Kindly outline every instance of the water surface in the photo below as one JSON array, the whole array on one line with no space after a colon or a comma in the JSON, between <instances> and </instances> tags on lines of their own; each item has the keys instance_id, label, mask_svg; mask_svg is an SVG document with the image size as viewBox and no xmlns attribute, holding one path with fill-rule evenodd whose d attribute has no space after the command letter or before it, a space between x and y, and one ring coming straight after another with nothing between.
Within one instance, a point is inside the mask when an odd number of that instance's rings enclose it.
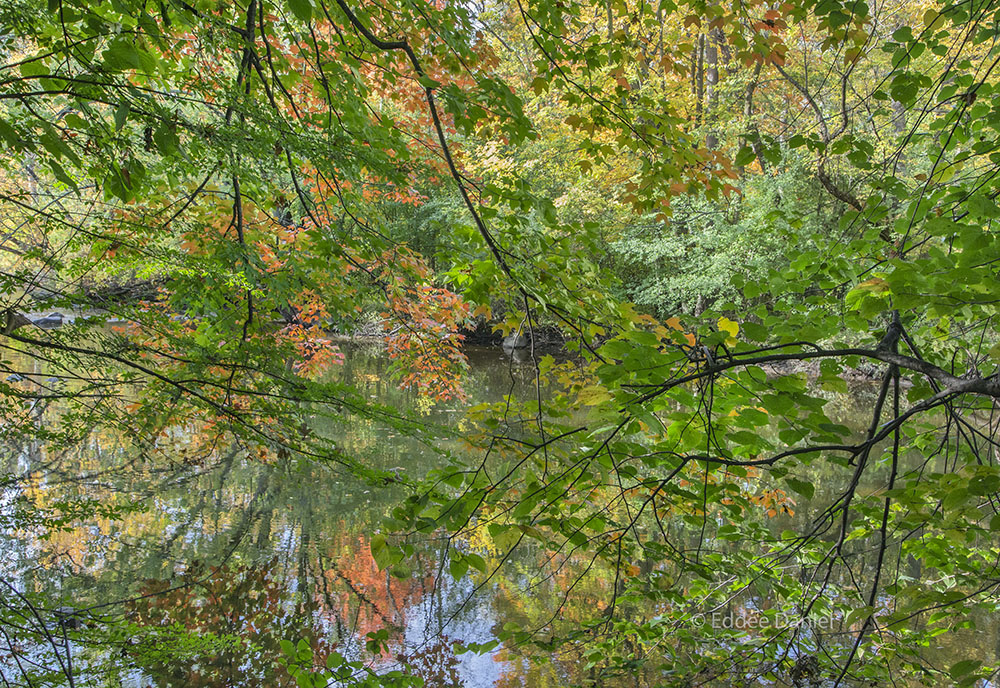
<instances>
[{"instance_id":1,"label":"water surface","mask_svg":"<svg viewBox=\"0 0 1000 688\"><path fill-rule=\"evenodd\" d=\"M401 654L434 686L562 686L584 681L577 656L558 656L543 666L526 661L522 651L501 646L485 654L456 654L455 643L487 643L505 622L540 623L559 607L579 570L568 564L553 570L545 553L527 546L484 583L481 574L454 580L448 572L445 538L429 536L421 542L408 575L399 578L377 568L369 549L370 538L401 493L399 487L372 488L336 466L284 456L252 456L238 446L208 446L176 427L159 439L154 457L135 447L129 434L102 430L68 447L34 443L6 448L0 464L0 477L32 475L30 482L8 480L1 502L0 575L18 591L44 601L40 613L56 620L55 609L78 610L94 636L72 648L79 666L88 666L76 685L103 685L102 667L88 659L115 653L113 664L131 686L259 686L294 685L276 660L280 639L307 640L319 657L333 648L350 657L361 656L366 634L390 628L390 649L378 662L380 669L392 667ZM441 461L437 452L370 420L345 417L345 423L331 428L345 450L382 469L419 476ZM396 408L420 410L430 423L461 424L461 407L427 403L389 381L387 361L379 348L353 347L335 375L358 385L369 397ZM533 395L533 367L511 361L498 349L471 349L468 388L471 403L500 401L507 394ZM1000 646L996 622L982 617L977 633L939 635L934 651L944 666L967 657L995 662ZM814 467L816 495L808 502L798 498L792 513L768 519L775 532L814 517L843 489L846 476L819 462ZM568 624L606 606L613 583L611 572L595 571L576 587L560 616ZM868 424L875 390L861 383L846 394L828 394L834 417L859 432ZM28 503L38 506L78 505L80 516L65 527L17 522ZM475 539L455 545L478 549L494 567L499 554ZM176 646L190 635L180 656L157 656L157 647ZM882 466L866 478L875 486L888 475ZM636 674L626 685L645 685L654 679ZM13 676L10 662L0 651L0 668ZM129 637L129 628L158 629ZM94 513L88 504L104 504L105 513Z\"/></svg>"}]
</instances>

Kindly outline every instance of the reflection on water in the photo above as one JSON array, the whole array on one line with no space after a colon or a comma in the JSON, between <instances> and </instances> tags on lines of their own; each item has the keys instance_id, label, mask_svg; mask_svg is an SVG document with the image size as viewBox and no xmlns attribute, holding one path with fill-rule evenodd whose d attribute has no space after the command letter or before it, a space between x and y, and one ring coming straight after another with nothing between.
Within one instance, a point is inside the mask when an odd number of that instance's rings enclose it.
<instances>
[{"instance_id":1,"label":"reflection on water","mask_svg":"<svg viewBox=\"0 0 1000 688\"><path fill-rule=\"evenodd\" d=\"M261 458L232 447L206 446L179 427L158 439L155 454L133 444L128 433L99 432L67 446L31 444L6 448L0 466L0 477L32 475L31 481L8 481L0 494L0 575L19 592L44 601L43 615L58 609L85 610L70 618L90 630L73 648L84 681L99 685L104 671L118 671L138 686L286 686L295 682L278 661L280 640L306 640L321 663L333 649L350 658L364 657L366 635L387 627L391 632L388 649L379 655L376 668L389 668L403 658L433 686L559 686L585 680L574 656L558 656L542 666L527 662L520 649L498 647L484 654L456 653L456 643L487 643L506 620L539 625L558 611L559 621L571 624L606 606L615 576L595 569L564 606L561 599L581 571L571 563L552 570L544 552L526 547L473 595L483 575L452 579L447 566L447 547L477 547L492 568L500 563L497 553L474 541L459 543L428 536L417 550L408 575L396 576L379 570L369 550L370 537L400 493L397 488L373 489L332 466L279 456ZM420 475L439 461L435 452L365 419L351 419L342 427L324 429L337 435L345 449L384 469ZM498 350L471 351L470 402L497 401L512 391L533 394L531 368L514 364ZM421 401L387 381L388 362L374 349L356 348L335 374L358 385L366 394L396 408L420 408ZM767 520L775 532L816 516L843 487L844 474L827 463L814 464L815 497ZM944 666L950 657L995 658L1000 643L995 624L981 618L977 634L938 636ZM868 420L874 391L862 385L847 395L828 395L840 421L860 432ZM39 508L75 515L68 523L53 521L22 522ZM429 421L460 423L458 410L438 406L425 409ZM626 685L652 685L652 679L638 673Z\"/></svg>"},{"instance_id":2,"label":"reflection on water","mask_svg":"<svg viewBox=\"0 0 1000 688\"><path fill-rule=\"evenodd\" d=\"M441 565L444 543L429 539L417 553L409 577L400 578L378 570L369 550L369 537L400 492L392 489L373 489L333 466L278 457L262 461L235 448L208 447L176 428L158 441L156 457L145 456L127 434L103 430L70 447L22 445L4 451L2 474L33 476L29 482L9 480L0 504L6 535L0 541L0 574L24 592L38 593L48 609L74 608L95 634L94 649L120 642L121 629L104 636L105 621L125 619L135 638L124 643L119 662L144 662L136 676L160 686L295 685L276 660L280 639L307 639L320 661L333 647L346 656L360 656L366 635L386 627L393 631L391 651L382 658L387 667L399 653L428 678L448 679L465 686L493 686L509 668L498 653L456 655L453 642L486 643L501 612L489 594L471 596L475 583L468 577L456 582ZM352 419L348 433L333 427L345 449L380 467L420 475L433 466L437 454L366 419ZM354 382L370 396L395 407L416 407L420 400L387 381L387 362L377 351L358 348L335 374ZM510 366L500 351L473 351L470 386L479 400L497 400L527 379L528 371ZM63 512L72 504L81 517L65 525L41 522L25 529L22 518L27 504ZM438 407L428 413L431 421L450 422L458 416L453 409ZM167 645L184 647L186 652L161 663L155 649ZM187 637L190 630L199 631L197 642ZM98 503L106 513L90 513Z\"/></svg>"}]
</instances>

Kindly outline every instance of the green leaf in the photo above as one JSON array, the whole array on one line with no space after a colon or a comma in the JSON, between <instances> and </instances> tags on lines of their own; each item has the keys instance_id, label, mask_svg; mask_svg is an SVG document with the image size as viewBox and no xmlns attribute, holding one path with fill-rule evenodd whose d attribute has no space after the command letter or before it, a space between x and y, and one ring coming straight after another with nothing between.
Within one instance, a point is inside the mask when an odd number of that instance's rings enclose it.
<instances>
[{"instance_id":1,"label":"green leaf","mask_svg":"<svg viewBox=\"0 0 1000 688\"><path fill-rule=\"evenodd\" d=\"M157 148L162 154L167 155L173 154L179 150L180 144L179 139L172 124L168 122L161 122L156 128L153 133L153 140Z\"/></svg>"},{"instance_id":2,"label":"green leaf","mask_svg":"<svg viewBox=\"0 0 1000 688\"><path fill-rule=\"evenodd\" d=\"M441 85L440 82L426 75L420 75L418 78L419 83L426 89L433 89L437 88Z\"/></svg>"},{"instance_id":3,"label":"green leaf","mask_svg":"<svg viewBox=\"0 0 1000 688\"><path fill-rule=\"evenodd\" d=\"M103 54L104 67L108 70L114 72L121 72L139 68L141 64L140 56L136 47L129 41L119 38L112 42Z\"/></svg>"},{"instance_id":4,"label":"green leaf","mask_svg":"<svg viewBox=\"0 0 1000 688\"><path fill-rule=\"evenodd\" d=\"M302 21L307 23L311 21L313 12L313 8L310 0L288 0L288 6L294 16Z\"/></svg>"},{"instance_id":5,"label":"green leaf","mask_svg":"<svg viewBox=\"0 0 1000 688\"><path fill-rule=\"evenodd\" d=\"M786 482L792 490L801 495L807 499L811 499L814 495L815 491L815 487L812 482L797 479L790 477L785 477Z\"/></svg>"},{"instance_id":6,"label":"green leaf","mask_svg":"<svg viewBox=\"0 0 1000 688\"><path fill-rule=\"evenodd\" d=\"M967 488L963 487L959 487L950 491L943 501L943 509L948 510L953 509L963 505L969 500L969 493Z\"/></svg>"},{"instance_id":7,"label":"green leaf","mask_svg":"<svg viewBox=\"0 0 1000 688\"><path fill-rule=\"evenodd\" d=\"M743 146L738 152L733 162L738 166L743 167L750 164L756 157L756 155L751 147L747 146Z\"/></svg>"},{"instance_id":8,"label":"green leaf","mask_svg":"<svg viewBox=\"0 0 1000 688\"><path fill-rule=\"evenodd\" d=\"M457 556L452 558L449 565L449 570L453 578L457 580L463 578L469 569L469 564L463 557Z\"/></svg>"},{"instance_id":9,"label":"green leaf","mask_svg":"<svg viewBox=\"0 0 1000 688\"><path fill-rule=\"evenodd\" d=\"M465 555L465 557L470 565L474 568L483 573L487 573L487 564L483 557L474 553L469 553Z\"/></svg>"},{"instance_id":10,"label":"green leaf","mask_svg":"<svg viewBox=\"0 0 1000 688\"><path fill-rule=\"evenodd\" d=\"M123 101L116 110L114 114L115 130L120 131L129 117L130 111L130 107L127 101Z\"/></svg>"},{"instance_id":11,"label":"green leaf","mask_svg":"<svg viewBox=\"0 0 1000 688\"><path fill-rule=\"evenodd\" d=\"M49 74L51 70L40 60L31 60L33 61L23 63L20 67L21 74L26 77L34 77Z\"/></svg>"},{"instance_id":12,"label":"green leaf","mask_svg":"<svg viewBox=\"0 0 1000 688\"><path fill-rule=\"evenodd\" d=\"M22 137L18 134L17 130L6 121L0 118L0 137L9 147L16 149L23 147L24 141Z\"/></svg>"},{"instance_id":13,"label":"green leaf","mask_svg":"<svg viewBox=\"0 0 1000 688\"><path fill-rule=\"evenodd\" d=\"M72 189L77 190L78 186L76 182L66 171L56 159L53 158L48 160L48 164L57 180L62 182Z\"/></svg>"},{"instance_id":14,"label":"green leaf","mask_svg":"<svg viewBox=\"0 0 1000 688\"><path fill-rule=\"evenodd\" d=\"M970 659L957 662L949 668L949 675L956 680L969 674L976 670L982 665L982 661Z\"/></svg>"},{"instance_id":15,"label":"green leaf","mask_svg":"<svg viewBox=\"0 0 1000 688\"><path fill-rule=\"evenodd\" d=\"M874 612L874 607L870 606L864 606L853 610L844 618L844 627L849 627L855 623L855 622L864 620Z\"/></svg>"}]
</instances>

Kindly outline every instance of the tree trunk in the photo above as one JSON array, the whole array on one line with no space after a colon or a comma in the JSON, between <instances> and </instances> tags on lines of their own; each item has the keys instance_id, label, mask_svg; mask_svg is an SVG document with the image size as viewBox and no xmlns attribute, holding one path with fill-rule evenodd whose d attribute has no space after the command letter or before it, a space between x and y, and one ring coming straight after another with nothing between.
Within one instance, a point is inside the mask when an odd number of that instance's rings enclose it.
<instances>
[{"instance_id":1,"label":"tree trunk","mask_svg":"<svg viewBox=\"0 0 1000 688\"><path fill-rule=\"evenodd\" d=\"M748 129L750 144L758 160L762 172L767 173L767 164L763 154L763 149L761 145L758 128L753 118L754 110L754 103L753 99L762 68L762 63L758 62L754 70L754 73L746 90L745 107L744 114L748 125ZM741 168L740 172L742 176L743 171Z\"/></svg>"},{"instance_id":2,"label":"tree trunk","mask_svg":"<svg viewBox=\"0 0 1000 688\"><path fill-rule=\"evenodd\" d=\"M700 34L698 40L696 52L696 67L694 77L695 83L696 105L696 124L700 126L703 120L703 109L704 89L705 85L704 80L704 62L705 40L704 35Z\"/></svg>"},{"instance_id":3,"label":"tree trunk","mask_svg":"<svg viewBox=\"0 0 1000 688\"><path fill-rule=\"evenodd\" d=\"M704 59L705 65L704 69L705 89L705 122L709 128L709 132L706 137L706 147L711 150L718 148L718 135L710 129L714 124L714 114L717 109L718 93L717 85L719 80L718 61L719 52L716 31L711 29L706 40L704 40Z\"/></svg>"},{"instance_id":4,"label":"tree trunk","mask_svg":"<svg viewBox=\"0 0 1000 688\"><path fill-rule=\"evenodd\" d=\"M893 130L897 138L902 138L906 131L906 127L907 113L905 107L900 103L896 101L892 101L892 120ZM893 174L900 175L905 174L907 166L904 156L907 149L906 146L900 145Z\"/></svg>"}]
</instances>

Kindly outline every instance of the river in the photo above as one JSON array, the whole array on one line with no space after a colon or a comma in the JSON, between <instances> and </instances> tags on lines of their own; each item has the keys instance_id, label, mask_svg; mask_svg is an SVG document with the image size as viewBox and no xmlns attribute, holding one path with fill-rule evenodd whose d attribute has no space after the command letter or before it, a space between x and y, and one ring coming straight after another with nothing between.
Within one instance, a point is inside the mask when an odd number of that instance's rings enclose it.
<instances>
[{"instance_id":1,"label":"river","mask_svg":"<svg viewBox=\"0 0 1000 688\"><path fill-rule=\"evenodd\" d=\"M444 540L429 536L418 549L408 575L398 578L378 569L369 550L370 538L401 493L398 488L371 488L334 465L279 456L251 456L238 447L205 445L176 427L158 441L156 457L137 452L127 433L98 432L65 446L56 443L9 446L0 463L0 480L6 480L0 509L0 573L11 587L7 616L0 619L17 645L14 590L35 601L47 627L58 629L58 610L85 629L68 652L76 660L76 685L171 686L274 686L295 684L278 662L280 640L305 640L319 657L333 648L348 657L361 657L367 634L389 628L388 648L375 668L385 671L404 655L431 686L569 686L586 678L573 654L558 655L545 664L528 661L525 650L499 646L481 654L456 652L455 643L487 643L506 621L533 622L558 607L575 571L546 571L546 553L527 547L484 584L481 573L454 580L447 570ZM334 429L344 449L383 469L420 476L438 461L435 452L372 421L351 417ZM420 409L430 421L455 424L462 422L461 405L430 405L388 380L388 362L378 347L356 346L334 374L390 407ZM531 394L532 367L510 361L500 350L470 348L469 403L496 402L510 392ZM928 655L944 666L968 657L994 663L1000 655L1000 633L995 619L977 618L978 630L940 635ZM792 514L779 513L768 520L775 533L811 517L827 505L843 485L817 465L816 494L807 502L798 497ZM561 616L570 622L606 604L613 577L598 570L576 587ZM838 420L858 431L866 425L876 390L859 383L846 394L827 394ZM40 507L76 514L68 523L25 522ZM0 668L15 686L17 670L0 640ZM486 544L470 541L492 567L500 562ZM59 677L37 675L35 685L61 685ZM40 648L34 657L41 663L54 660ZM646 685L638 675L630 685Z\"/></svg>"}]
</instances>

